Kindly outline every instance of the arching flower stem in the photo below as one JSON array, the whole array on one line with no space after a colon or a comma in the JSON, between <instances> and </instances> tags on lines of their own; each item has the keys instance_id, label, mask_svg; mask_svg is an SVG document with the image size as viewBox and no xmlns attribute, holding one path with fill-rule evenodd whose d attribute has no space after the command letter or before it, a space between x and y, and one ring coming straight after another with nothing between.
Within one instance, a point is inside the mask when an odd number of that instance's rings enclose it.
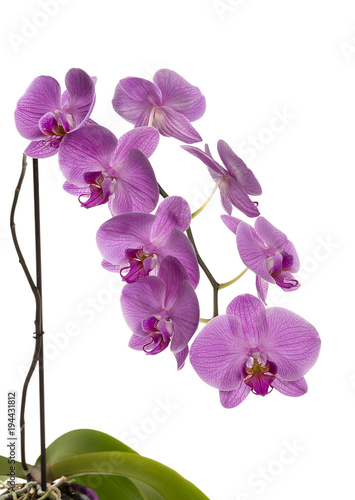
<instances>
[{"instance_id":1,"label":"arching flower stem","mask_svg":"<svg viewBox=\"0 0 355 500\"><path fill-rule=\"evenodd\" d=\"M197 249L191 230L191 226L190 225L186 231L187 236L189 239L194 249L198 263L210 282L213 288L213 317L218 316L218 293L220 285L215 279L202 259ZM158 182L158 184L160 195L164 198L170 197Z\"/></svg>"},{"instance_id":2,"label":"arching flower stem","mask_svg":"<svg viewBox=\"0 0 355 500\"><path fill-rule=\"evenodd\" d=\"M207 205L212 198L214 194L223 180L225 180L224 176L223 178L222 176L217 182L214 187L210 195L206 200L201 206L199 209L192 213L192 214L191 218L193 219L202 212L202 211Z\"/></svg>"},{"instance_id":3,"label":"arching flower stem","mask_svg":"<svg viewBox=\"0 0 355 500\"><path fill-rule=\"evenodd\" d=\"M240 274L233 279L227 282L223 283L219 285L219 289L222 289L227 287L233 284L239 280L248 270L250 268L245 268Z\"/></svg>"}]
</instances>

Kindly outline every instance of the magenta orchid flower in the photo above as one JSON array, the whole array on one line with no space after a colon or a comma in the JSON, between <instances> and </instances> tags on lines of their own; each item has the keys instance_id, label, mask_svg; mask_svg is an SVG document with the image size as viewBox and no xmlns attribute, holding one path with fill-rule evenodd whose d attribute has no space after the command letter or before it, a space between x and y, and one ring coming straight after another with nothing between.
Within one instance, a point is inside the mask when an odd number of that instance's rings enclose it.
<instances>
[{"instance_id":1,"label":"magenta orchid flower","mask_svg":"<svg viewBox=\"0 0 355 500\"><path fill-rule=\"evenodd\" d=\"M245 265L257 274L256 285L259 298L265 302L268 288L268 283L276 284L285 291L292 291L297 289L301 286L298 282L291 273L298 271L300 266L298 255L293 244L288 240L286 235L276 228L263 217L258 217L255 222L254 229L246 223L238 219L231 216L222 215L221 218L230 230L236 234L237 245L240 256Z\"/></svg>"},{"instance_id":2,"label":"magenta orchid flower","mask_svg":"<svg viewBox=\"0 0 355 500\"><path fill-rule=\"evenodd\" d=\"M161 69L155 73L153 79L154 83L142 78L130 77L120 80L116 88L112 103L116 112L125 119L137 127L149 125L156 128L163 136L174 137L189 144L203 140L190 123L202 117L205 111L206 104L205 99L198 88L192 85L175 72L167 69Z\"/></svg>"},{"instance_id":3,"label":"magenta orchid flower","mask_svg":"<svg viewBox=\"0 0 355 500\"><path fill-rule=\"evenodd\" d=\"M66 191L72 194L78 195L82 206L89 208L108 202L112 216L128 212L151 212L156 207L159 197L159 190L155 175L147 157L155 151L159 141L159 133L151 127L143 127L129 131L118 140L112 132L105 128L96 124L92 124L81 128L65 137L62 142L59 153L59 163L61 170L67 181L63 186ZM88 196L87 201L82 201L82 196Z\"/></svg>"},{"instance_id":4,"label":"magenta orchid flower","mask_svg":"<svg viewBox=\"0 0 355 500\"><path fill-rule=\"evenodd\" d=\"M261 195L262 191L259 183L252 172L246 165L232 150L225 141L219 140L217 144L217 149L225 168L214 160L206 143L205 148L205 152L196 147L183 145L181 147L202 161L207 167L213 179L217 184L220 190L221 202L224 209L229 215L232 213L233 206L249 217L257 217L260 213L257 207L257 203L250 200L249 195Z\"/></svg>"},{"instance_id":5,"label":"magenta orchid flower","mask_svg":"<svg viewBox=\"0 0 355 500\"><path fill-rule=\"evenodd\" d=\"M19 99L15 112L15 123L20 134L25 138L32 141L25 151L25 155L35 158L45 158L55 155L64 136L68 133L78 129L88 121L95 102L95 88L96 78L91 78L87 73L80 69L73 68L68 71L65 78L66 89L62 95L60 84L53 78L49 76L40 76L33 80L23 96Z\"/></svg>"},{"instance_id":6,"label":"magenta orchid flower","mask_svg":"<svg viewBox=\"0 0 355 500\"><path fill-rule=\"evenodd\" d=\"M198 328L199 320L199 306L197 297L184 267L175 257L167 256L162 261L157 276L148 276L124 287L122 292L121 301L123 315L128 325L133 332L129 345L132 349L143 350L146 354L153 355L158 354L167 348L170 343L171 350L175 355L178 365L178 369L182 368L188 353L188 343Z\"/></svg>"},{"instance_id":7,"label":"magenta orchid flower","mask_svg":"<svg viewBox=\"0 0 355 500\"><path fill-rule=\"evenodd\" d=\"M316 329L301 317L283 308L272 308L266 309L261 301L248 293L237 297L228 305L226 314L212 319L199 333L191 346L190 355L191 363L199 376L208 384L220 390L220 403L227 408L236 407L251 393L264 396L275 388L284 395L296 397L307 393L307 385L304 376L316 362L320 348L320 340Z\"/></svg>"},{"instance_id":8,"label":"magenta orchid flower","mask_svg":"<svg viewBox=\"0 0 355 500\"><path fill-rule=\"evenodd\" d=\"M172 196L163 200L158 207L155 215L143 213L129 213L116 216L104 223L99 229L97 235L97 245L104 259L102 266L113 272L120 272L122 279L128 283L132 283L150 274L157 274L161 262L164 257L171 255L180 260L187 272L190 281L195 289L199 281L199 269L197 259L191 243L183 232L188 228L191 220L191 212L188 204L182 197Z\"/></svg>"}]
</instances>

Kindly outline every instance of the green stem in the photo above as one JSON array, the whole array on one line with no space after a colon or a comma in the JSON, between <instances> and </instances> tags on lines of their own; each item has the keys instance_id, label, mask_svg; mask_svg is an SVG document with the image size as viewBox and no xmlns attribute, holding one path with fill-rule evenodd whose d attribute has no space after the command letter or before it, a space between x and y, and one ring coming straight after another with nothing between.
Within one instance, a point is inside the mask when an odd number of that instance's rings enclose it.
<instances>
[{"instance_id":1,"label":"green stem","mask_svg":"<svg viewBox=\"0 0 355 500\"><path fill-rule=\"evenodd\" d=\"M233 279L227 282L223 283L219 285L219 289L222 289L227 287L233 284L241 278L248 270L248 268L245 268L240 274Z\"/></svg>"},{"instance_id":2,"label":"green stem","mask_svg":"<svg viewBox=\"0 0 355 500\"><path fill-rule=\"evenodd\" d=\"M210 320L210 319L199 318L199 322L207 324Z\"/></svg>"},{"instance_id":3,"label":"green stem","mask_svg":"<svg viewBox=\"0 0 355 500\"><path fill-rule=\"evenodd\" d=\"M218 316L218 297L219 283L215 279L204 262L199 253L194 240L192 232L190 225L186 231L187 236L189 239L194 249L198 263L204 272L211 284L213 288L213 317ZM164 198L170 197L169 196L166 191L158 183L160 195Z\"/></svg>"},{"instance_id":4,"label":"green stem","mask_svg":"<svg viewBox=\"0 0 355 500\"><path fill-rule=\"evenodd\" d=\"M194 219L198 214L202 212L202 211L207 205L212 198L213 196L223 179L224 178L222 178L218 180L218 181L215 185L210 195L207 199L202 205L199 209L192 213L192 214L191 218Z\"/></svg>"}]
</instances>

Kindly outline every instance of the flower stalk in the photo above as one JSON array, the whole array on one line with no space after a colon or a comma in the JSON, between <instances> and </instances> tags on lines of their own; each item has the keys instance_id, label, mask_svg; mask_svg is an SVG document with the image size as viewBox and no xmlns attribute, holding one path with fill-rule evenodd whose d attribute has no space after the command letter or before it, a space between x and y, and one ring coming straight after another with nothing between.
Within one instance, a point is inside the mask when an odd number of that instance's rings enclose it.
<instances>
[{"instance_id":1,"label":"flower stalk","mask_svg":"<svg viewBox=\"0 0 355 500\"><path fill-rule=\"evenodd\" d=\"M239 280L248 270L250 268L245 268L241 273L236 276L236 277L229 281L221 284L219 285L219 289L222 289L227 287L233 284Z\"/></svg>"},{"instance_id":2,"label":"flower stalk","mask_svg":"<svg viewBox=\"0 0 355 500\"><path fill-rule=\"evenodd\" d=\"M30 481L31 477L26 461L25 446L25 409L28 386L38 362L39 364L40 417L41 441L41 470L42 488L46 490L46 467L45 448L44 401L44 383L43 360L42 296L41 295L41 267L39 201L38 160L33 159L34 199L35 221L36 255L36 273L37 283L36 285L29 271L18 242L16 233L15 214L17 204L27 165L27 158L24 153L22 163L22 168L20 176L15 192L10 217L10 224L11 232L14 244L19 260L35 298L36 305L35 324L35 347L32 362L25 380L22 393L20 413L20 421L21 463L26 475L27 480Z\"/></svg>"}]
</instances>

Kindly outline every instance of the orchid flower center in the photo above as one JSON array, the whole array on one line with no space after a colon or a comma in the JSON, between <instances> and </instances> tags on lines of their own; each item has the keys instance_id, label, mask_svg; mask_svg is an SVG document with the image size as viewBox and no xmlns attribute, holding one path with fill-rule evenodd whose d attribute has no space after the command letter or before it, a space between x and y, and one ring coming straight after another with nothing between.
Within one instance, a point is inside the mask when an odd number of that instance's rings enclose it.
<instances>
[{"instance_id":1,"label":"orchid flower center","mask_svg":"<svg viewBox=\"0 0 355 500\"><path fill-rule=\"evenodd\" d=\"M121 268L120 272L122 279L128 283L132 283L136 281L140 278L149 275L150 271L154 268L157 262L157 257L154 253L146 254L142 247L138 249L127 249L125 253L127 260L127 264L125 267Z\"/></svg>"},{"instance_id":2,"label":"orchid flower center","mask_svg":"<svg viewBox=\"0 0 355 500\"><path fill-rule=\"evenodd\" d=\"M171 319L161 319L155 316L152 316L142 322L142 327L145 332L149 334L147 338L147 343L142 347L146 354L153 355L158 354L167 348L170 342L173 331L173 327Z\"/></svg>"},{"instance_id":3,"label":"orchid flower center","mask_svg":"<svg viewBox=\"0 0 355 500\"><path fill-rule=\"evenodd\" d=\"M46 113L40 120L38 125L41 131L46 137L46 138L42 140L42 145L53 147L57 149L63 137L75 126L73 116L69 113L67 113L62 110L56 110L54 114L51 112Z\"/></svg>"},{"instance_id":4,"label":"orchid flower center","mask_svg":"<svg viewBox=\"0 0 355 500\"><path fill-rule=\"evenodd\" d=\"M108 202L110 196L114 193L116 185L116 179L107 175L107 173L102 171L97 172L86 172L84 175L84 181L89 185L90 193L84 194L78 197L82 207L89 208L103 204ZM81 201L81 197L89 195L89 198L84 202Z\"/></svg>"},{"instance_id":5,"label":"orchid flower center","mask_svg":"<svg viewBox=\"0 0 355 500\"><path fill-rule=\"evenodd\" d=\"M155 106L151 108L148 125L149 126L156 128L159 130L162 123L163 119L162 113L160 111L159 106Z\"/></svg>"},{"instance_id":6,"label":"orchid flower center","mask_svg":"<svg viewBox=\"0 0 355 500\"><path fill-rule=\"evenodd\" d=\"M254 394L265 396L271 392L273 388L271 384L275 378L277 371L276 365L272 362L267 360L266 355L257 353L249 357L245 365L243 372L245 384L249 386Z\"/></svg>"},{"instance_id":7,"label":"orchid flower center","mask_svg":"<svg viewBox=\"0 0 355 500\"><path fill-rule=\"evenodd\" d=\"M292 267L294 259L292 255L287 253L286 251L275 251L269 250L267 254L266 265L267 265L267 269L270 274L276 282L276 284L285 290L289 290L294 288L299 287L299 283L293 276L289 271Z\"/></svg>"}]
</instances>

